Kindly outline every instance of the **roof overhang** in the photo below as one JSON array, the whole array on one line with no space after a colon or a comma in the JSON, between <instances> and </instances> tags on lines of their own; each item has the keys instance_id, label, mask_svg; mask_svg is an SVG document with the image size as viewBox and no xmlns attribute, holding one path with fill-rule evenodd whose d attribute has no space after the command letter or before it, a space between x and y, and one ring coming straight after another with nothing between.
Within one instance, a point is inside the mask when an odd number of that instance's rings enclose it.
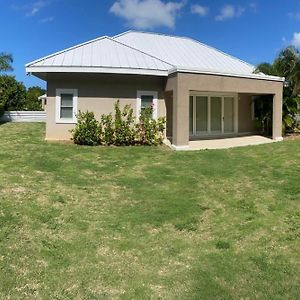
<instances>
[{"instance_id":1,"label":"roof overhang","mask_svg":"<svg viewBox=\"0 0 300 300\"><path fill-rule=\"evenodd\" d=\"M138 69L128 68L122 68L100 67L66 67L58 66L60 67L50 66L26 66L26 72L34 75L40 78L46 80L46 73L83 73L106 74L143 75L166 77L172 74L177 73L191 73L196 74L215 75L232 77L241 78L245 78L263 80L283 82L285 81L285 78L281 77L265 75L266 74L238 74L221 72L210 70L205 70L189 68L179 67L181 68L174 68L167 70Z\"/></svg>"},{"instance_id":2,"label":"roof overhang","mask_svg":"<svg viewBox=\"0 0 300 300\"><path fill-rule=\"evenodd\" d=\"M139 69L127 68L93 67L68 67L38 66L26 66L26 73L33 73L36 77L40 73L82 73L94 73L117 74L140 75L162 76L167 77L168 75L168 71L166 70Z\"/></svg>"},{"instance_id":3,"label":"roof overhang","mask_svg":"<svg viewBox=\"0 0 300 300\"><path fill-rule=\"evenodd\" d=\"M284 82L286 78L282 77L273 76L262 74L254 74L256 73L250 74L236 74L232 73L220 72L212 70L205 70L190 68L181 67L179 68L173 68L168 71L168 75L170 75L176 73L189 73L200 74L215 75L233 77L244 78L257 79L262 80L275 81Z\"/></svg>"}]
</instances>

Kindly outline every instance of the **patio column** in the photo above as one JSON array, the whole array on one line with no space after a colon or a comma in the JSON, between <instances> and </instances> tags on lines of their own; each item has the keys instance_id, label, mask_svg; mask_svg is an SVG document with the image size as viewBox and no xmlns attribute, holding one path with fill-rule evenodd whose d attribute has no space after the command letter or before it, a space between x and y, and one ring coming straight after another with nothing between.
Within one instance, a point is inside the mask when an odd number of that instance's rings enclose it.
<instances>
[{"instance_id":1,"label":"patio column","mask_svg":"<svg viewBox=\"0 0 300 300\"><path fill-rule=\"evenodd\" d=\"M176 83L173 89L173 132L172 147L176 150L187 150L189 147L189 92L188 88L181 84L179 76L177 74Z\"/></svg>"},{"instance_id":2,"label":"patio column","mask_svg":"<svg viewBox=\"0 0 300 300\"><path fill-rule=\"evenodd\" d=\"M273 95L273 140L280 141L282 141L283 140L282 135L282 90Z\"/></svg>"}]
</instances>

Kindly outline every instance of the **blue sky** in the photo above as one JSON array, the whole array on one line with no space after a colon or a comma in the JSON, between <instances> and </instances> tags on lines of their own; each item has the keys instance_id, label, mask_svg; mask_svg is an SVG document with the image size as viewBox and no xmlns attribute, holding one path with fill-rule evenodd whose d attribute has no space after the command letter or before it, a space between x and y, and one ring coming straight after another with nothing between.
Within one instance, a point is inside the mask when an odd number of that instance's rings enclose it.
<instances>
[{"instance_id":1,"label":"blue sky","mask_svg":"<svg viewBox=\"0 0 300 300\"><path fill-rule=\"evenodd\" d=\"M111 0L0 0L0 23L1 29L0 52L11 52L14 57L14 75L27 86L38 85L45 87L45 82L25 74L24 64L38 58L103 35L111 36L130 29L159 32L176 35L188 36L194 38L255 65L263 61L272 61L281 49L291 43L300 48L300 0L255 0L251 1L203 0Z\"/></svg>"}]
</instances>

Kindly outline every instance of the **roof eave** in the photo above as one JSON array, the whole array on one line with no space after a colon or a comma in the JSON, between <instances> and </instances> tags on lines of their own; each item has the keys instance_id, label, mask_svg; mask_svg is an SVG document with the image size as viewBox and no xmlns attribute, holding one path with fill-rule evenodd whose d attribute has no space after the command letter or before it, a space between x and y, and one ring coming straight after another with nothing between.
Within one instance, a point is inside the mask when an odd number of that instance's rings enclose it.
<instances>
[{"instance_id":1,"label":"roof eave","mask_svg":"<svg viewBox=\"0 0 300 300\"><path fill-rule=\"evenodd\" d=\"M35 75L41 73L85 73L114 74L118 74L141 75L148 75L159 76L168 77L168 71L166 70L139 69L129 68L122 68L100 67L69 67L37 66L31 66L26 68L26 72Z\"/></svg>"},{"instance_id":2,"label":"roof eave","mask_svg":"<svg viewBox=\"0 0 300 300\"><path fill-rule=\"evenodd\" d=\"M221 72L210 70L204 70L188 68L173 68L168 71L168 75L170 75L176 73L192 73L199 74L216 75L232 77L244 78L255 79L273 81L285 82L285 78L283 77L271 76L267 75L255 74L238 74L227 72Z\"/></svg>"}]
</instances>

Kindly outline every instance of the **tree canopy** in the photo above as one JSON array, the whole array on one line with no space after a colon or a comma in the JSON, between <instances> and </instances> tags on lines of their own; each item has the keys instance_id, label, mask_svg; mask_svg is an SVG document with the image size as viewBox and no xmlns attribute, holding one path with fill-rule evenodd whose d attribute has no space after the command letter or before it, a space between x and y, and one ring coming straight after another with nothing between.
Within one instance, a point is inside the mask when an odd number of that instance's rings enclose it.
<instances>
[{"instance_id":1,"label":"tree canopy","mask_svg":"<svg viewBox=\"0 0 300 300\"><path fill-rule=\"evenodd\" d=\"M256 72L261 72L267 75L269 75L285 77L286 82L284 86L283 97L283 129L292 129L296 126L295 115L299 113L300 103L300 54L298 50L293 46L289 46L281 51L272 63L263 62L257 66Z\"/></svg>"},{"instance_id":2,"label":"tree canopy","mask_svg":"<svg viewBox=\"0 0 300 300\"><path fill-rule=\"evenodd\" d=\"M45 94L46 91L40 87L38 86L32 86L34 87L29 87L26 94L26 100L25 105L24 105L26 110L33 110L33 111L42 109L41 102L38 98L39 97L44 94Z\"/></svg>"},{"instance_id":3,"label":"tree canopy","mask_svg":"<svg viewBox=\"0 0 300 300\"><path fill-rule=\"evenodd\" d=\"M40 110L42 109L40 100L38 100L38 97L45 93L45 90L37 86L31 87L27 90L23 83L16 80L15 76L11 76L4 73L13 70L12 64L13 62L13 58L11 54L2 52L0 54L0 116L6 110Z\"/></svg>"},{"instance_id":4,"label":"tree canopy","mask_svg":"<svg viewBox=\"0 0 300 300\"><path fill-rule=\"evenodd\" d=\"M17 110L22 109L23 106L25 102L26 96L26 89L23 83L17 81L14 76L5 75L1 75L0 78L0 114L5 110Z\"/></svg>"},{"instance_id":5,"label":"tree canopy","mask_svg":"<svg viewBox=\"0 0 300 300\"><path fill-rule=\"evenodd\" d=\"M298 96L300 92L300 54L298 50L293 46L289 46L281 51L272 63L263 62L258 65L255 72L261 72L267 75L269 75L285 77L287 84L284 91L286 96Z\"/></svg>"},{"instance_id":6,"label":"tree canopy","mask_svg":"<svg viewBox=\"0 0 300 300\"><path fill-rule=\"evenodd\" d=\"M8 53L0 52L0 72L4 72L11 71L13 70L12 63L13 63L13 59L12 55Z\"/></svg>"}]
</instances>

